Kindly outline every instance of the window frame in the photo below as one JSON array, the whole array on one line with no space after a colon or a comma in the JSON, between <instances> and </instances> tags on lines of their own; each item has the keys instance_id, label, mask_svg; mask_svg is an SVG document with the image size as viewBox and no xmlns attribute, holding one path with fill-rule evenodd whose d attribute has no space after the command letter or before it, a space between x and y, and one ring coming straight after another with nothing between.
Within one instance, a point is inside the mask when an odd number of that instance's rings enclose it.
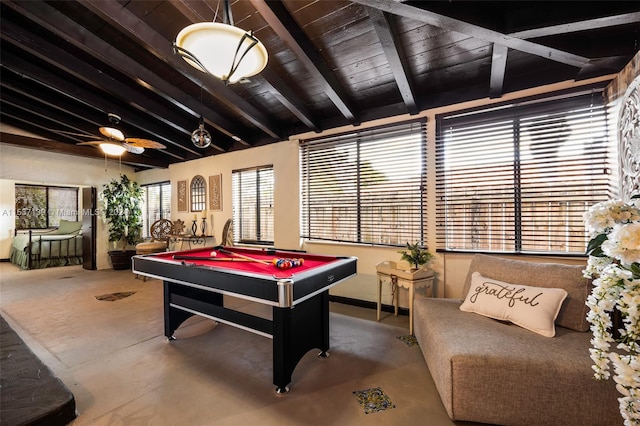
<instances>
[{"instance_id":1,"label":"window frame","mask_svg":"<svg viewBox=\"0 0 640 426\"><path fill-rule=\"evenodd\" d=\"M14 222L16 230L44 230L53 228L59 226L51 222L52 211L51 204L50 190L60 189L74 191L75 193L75 207L71 209L74 214L68 215L55 215L61 220L68 218L74 221L79 221L79 188L74 186L48 185L14 183L14 187L15 201L14 199L15 211L15 220ZM45 190L45 203L44 207L40 206L32 206L18 207L18 187L24 187L39 188ZM34 227L30 226L26 227L22 226L20 218L24 216L45 216L45 226L41 227Z\"/></svg>"},{"instance_id":2,"label":"window frame","mask_svg":"<svg viewBox=\"0 0 640 426\"><path fill-rule=\"evenodd\" d=\"M610 141L611 137L608 112L601 88L593 87L586 90L556 93L476 108L436 115L436 193L437 205L436 214L437 232L436 239L438 252L467 252L565 256L569 257L584 256L584 249L578 250L576 245L584 243L585 248L588 241L588 235L582 224L582 214L590 205L609 198L613 177L610 172L611 146ZM463 182L464 178L459 177L448 180L445 176L445 134L451 123L456 124L461 128L479 128L493 124L497 128L500 120L512 120L513 160L511 164L513 177L513 241L502 238L503 248L472 247L474 242L465 240L462 247L450 244L450 238L462 238L460 230L453 230L453 223L459 229L469 223L447 215L448 198L452 192L445 192L445 185ZM549 206L558 200L559 210L563 208L560 203L564 201L567 218L567 227L572 226L574 230L564 231L567 242L564 250L550 249L556 242L550 239L551 234L558 231L559 227L550 222L546 226L548 250L542 250L536 247L536 242L531 235L537 224L527 219L538 216L537 210L532 210L531 206L537 195L545 195L544 183L539 183L540 188L523 192L536 178L541 179L548 178L551 183L555 182L545 174L557 166L545 164L539 175L531 175L532 166L528 163L523 163L522 152L528 141L530 151L535 141L531 132L536 114L550 116L556 114L574 119L570 114L582 110L593 110L594 122L603 124L601 137L593 136L598 128L589 128L593 133L583 132L591 135L591 140L585 136L582 145L576 144L570 147L581 147L583 151L581 157L602 151L597 163L602 176L596 174L595 170L596 166L591 166L594 170L590 171L588 165L576 171L588 173L592 180L589 185L583 184L581 190L592 188L591 198L577 201L579 212L573 204L578 197L568 191L564 198L560 197L550 201ZM565 131L562 125L555 125L561 130L555 130L548 136L542 149L550 149L553 136L561 136ZM553 164L564 165L568 160L551 150L551 154L547 153ZM528 120L529 128L524 128L529 133L529 139L524 143L522 120ZM462 146L464 138L459 136L458 142L462 147L459 151L463 154L466 148L470 159L472 148ZM479 200L476 204L480 205L488 199L486 195L480 193ZM541 123L554 130L553 119ZM465 170L460 168L454 172L447 170L452 176L457 173L460 177ZM475 139L482 139L486 134L478 130ZM557 187L569 186L569 182L558 181ZM490 182L490 178L476 179L476 183ZM575 229L579 220L581 235L576 235ZM547 194L559 193L558 189L547 189ZM525 175L524 167L529 167L529 175ZM479 211L475 216L482 218L483 212ZM489 232L485 232L490 235L493 228L489 227ZM491 174L491 169L487 168L486 173ZM494 136L494 140L500 140L499 136ZM499 150L502 144L493 149ZM498 181L495 173L492 178ZM447 126L443 122L450 120ZM584 154L585 149L592 150ZM588 146L586 140L592 141ZM468 168L469 173L474 169Z\"/></svg>"},{"instance_id":3,"label":"window frame","mask_svg":"<svg viewBox=\"0 0 640 426\"><path fill-rule=\"evenodd\" d=\"M150 237L149 233L151 225L156 221L160 219L166 219L171 220L171 202L172 190L170 181L163 181L141 185L141 188L143 192L142 213L143 224L142 237L146 238ZM152 220L149 214L149 193L148 189L151 187L159 187L159 208L160 217ZM163 206L166 197L168 200L168 215L165 215L165 209L164 211ZM165 188L169 188L169 194L164 196Z\"/></svg>"},{"instance_id":4,"label":"window frame","mask_svg":"<svg viewBox=\"0 0 640 426\"><path fill-rule=\"evenodd\" d=\"M272 164L232 170L233 224L233 237L234 243L253 245L273 245L275 237L274 203L275 199L274 168ZM255 172L255 185L242 183L243 177L250 177ZM248 210L243 206L246 202L250 203L248 209L253 211L254 215L250 217L244 217ZM244 236L244 231L247 226L255 229L255 233ZM270 187L265 190L261 186L270 181ZM248 188L255 188L254 193L246 194ZM269 202L270 208L263 205L264 201ZM266 177L262 178L261 173L267 173ZM264 208L272 210L270 214ZM255 201L250 201L253 194ZM246 223L253 224L253 228ZM266 199L264 194L268 195Z\"/></svg>"},{"instance_id":5,"label":"window frame","mask_svg":"<svg viewBox=\"0 0 640 426\"><path fill-rule=\"evenodd\" d=\"M300 238L310 242L323 241L385 247L405 247L407 242L416 243L426 246L428 232L426 209L428 172L427 167L428 153L427 118L412 120L324 137L308 139L300 141L300 185L301 189ZM342 161L340 150L345 150L349 144L353 144L354 158L347 171L355 175L354 195L355 203L349 215L349 227L344 231L335 231L334 222L339 222L335 212L339 210L348 211L348 207L330 203L337 199L320 187L326 184L322 162L330 164L332 158ZM384 160L393 165L402 178L373 165L372 159ZM350 176L346 173L332 173L337 185L345 187ZM408 155L398 148L403 147L415 150L410 152L418 157ZM383 223L393 223L396 229L384 229ZM317 213L327 205L332 210L328 213ZM335 148L337 153L325 155L323 151ZM401 227L397 226L400 216L406 219ZM362 185L364 179L371 179L372 185ZM344 232L340 236L335 232ZM381 220L375 221L376 216Z\"/></svg>"}]
</instances>

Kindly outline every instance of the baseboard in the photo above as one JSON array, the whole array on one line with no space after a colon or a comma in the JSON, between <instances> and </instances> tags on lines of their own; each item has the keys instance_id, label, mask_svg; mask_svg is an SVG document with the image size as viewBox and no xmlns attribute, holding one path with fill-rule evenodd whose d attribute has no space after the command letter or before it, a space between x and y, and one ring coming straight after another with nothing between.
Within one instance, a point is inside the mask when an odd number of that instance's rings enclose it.
<instances>
[{"instance_id":1,"label":"baseboard","mask_svg":"<svg viewBox=\"0 0 640 426\"><path fill-rule=\"evenodd\" d=\"M377 309L377 302L366 301L358 299L350 298L341 296L329 295L329 301L349 305L370 309L375 310ZM382 304L381 311L394 313L394 306L390 305ZM408 316L409 314L408 308L399 307L398 314Z\"/></svg>"},{"instance_id":2,"label":"baseboard","mask_svg":"<svg viewBox=\"0 0 640 426\"><path fill-rule=\"evenodd\" d=\"M4 259L0 259L0 262L8 262L11 260L8 258L2 258Z\"/></svg>"}]
</instances>

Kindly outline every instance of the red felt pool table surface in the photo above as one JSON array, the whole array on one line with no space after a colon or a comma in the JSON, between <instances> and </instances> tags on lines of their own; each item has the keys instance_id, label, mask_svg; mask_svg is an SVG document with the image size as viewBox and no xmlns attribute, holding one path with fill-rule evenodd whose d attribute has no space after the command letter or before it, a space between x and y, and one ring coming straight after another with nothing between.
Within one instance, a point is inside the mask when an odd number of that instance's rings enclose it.
<instances>
[{"instance_id":1,"label":"red felt pool table surface","mask_svg":"<svg viewBox=\"0 0 640 426\"><path fill-rule=\"evenodd\" d=\"M225 253L213 247L207 247L190 250L175 252L165 252L153 255L156 259L172 262L183 263L191 265L225 269L263 275L279 279L292 278L296 275L337 261L338 257L311 254L298 252L275 250L248 249L233 247L226 247L222 249L230 253ZM303 259L302 265L285 269L281 269L272 264L273 260L278 258L297 259ZM249 261L241 256L249 257L253 259L269 262L270 264ZM211 252L216 253L213 257ZM195 259L200 257L205 259Z\"/></svg>"}]
</instances>

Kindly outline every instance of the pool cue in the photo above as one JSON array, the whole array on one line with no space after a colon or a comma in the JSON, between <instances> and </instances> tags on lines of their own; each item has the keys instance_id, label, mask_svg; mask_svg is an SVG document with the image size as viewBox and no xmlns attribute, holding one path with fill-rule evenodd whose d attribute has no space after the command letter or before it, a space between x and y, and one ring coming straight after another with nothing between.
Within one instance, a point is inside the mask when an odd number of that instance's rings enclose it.
<instances>
[{"instance_id":1,"label":"pool cue","mask_svg":"<svg viewBox=\"0 0 640 426\"><path fill-rule=\"evenodd\" d=\"M214 251L216 251L238 257L246 260L255 262L260 263L266 265L270 265L274 264L272 262L259 259L252 258L252 257L229 251L225 249L220 246L216 247L214 247Z\"/></svg>"},{"instance_id":2,"label":"pool cue","mask_svg":"<svg viewBox=\"0 0 640 426\"><path fill-rule=\"evenodd\" d=\"M173 259L178 260L202 260L225 261L247 262L251 261L249 260L238 258L232 258L234 257L227 258L211 257L197 256L179 255L175 255L174 254Z\"/></svg>"}]
</instances>

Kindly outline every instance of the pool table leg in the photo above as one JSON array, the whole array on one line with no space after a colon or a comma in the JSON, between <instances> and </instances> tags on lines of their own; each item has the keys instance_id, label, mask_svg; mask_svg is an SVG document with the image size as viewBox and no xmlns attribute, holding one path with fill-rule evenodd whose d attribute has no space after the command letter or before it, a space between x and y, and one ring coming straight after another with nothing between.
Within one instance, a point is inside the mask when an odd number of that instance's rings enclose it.
<instances>
[{"instance_id":1,"label":"pool table leg","mask_svg":"<svg viewBox=\"0 0 640 426\"><path fill-rule=\"evenodd\" d=\"M276 392L280 394L288 392L293 372L297 364L309 350L316 348L321 350L319 357L324 358L328 357L329 343L329 301L328 290L299 304L292 308L273 307L273 362L274 384L276 388Z\"/></svg>"},{"instance_id":2,"label":"pool table leg","mask_svg":"<svg viewBox=\"0 0 640 426\"><path fill-rule=\"evenodd\" d=\"M207 292L195 289L190 289L170 282L164 281L164 332L169 341L175 340L174 333L182 323L196 314L175 308L170 306L174 294L191 297L214 304L218 306L223 306L223 298L222 294Z\"/></svg>"}]
</instances>

